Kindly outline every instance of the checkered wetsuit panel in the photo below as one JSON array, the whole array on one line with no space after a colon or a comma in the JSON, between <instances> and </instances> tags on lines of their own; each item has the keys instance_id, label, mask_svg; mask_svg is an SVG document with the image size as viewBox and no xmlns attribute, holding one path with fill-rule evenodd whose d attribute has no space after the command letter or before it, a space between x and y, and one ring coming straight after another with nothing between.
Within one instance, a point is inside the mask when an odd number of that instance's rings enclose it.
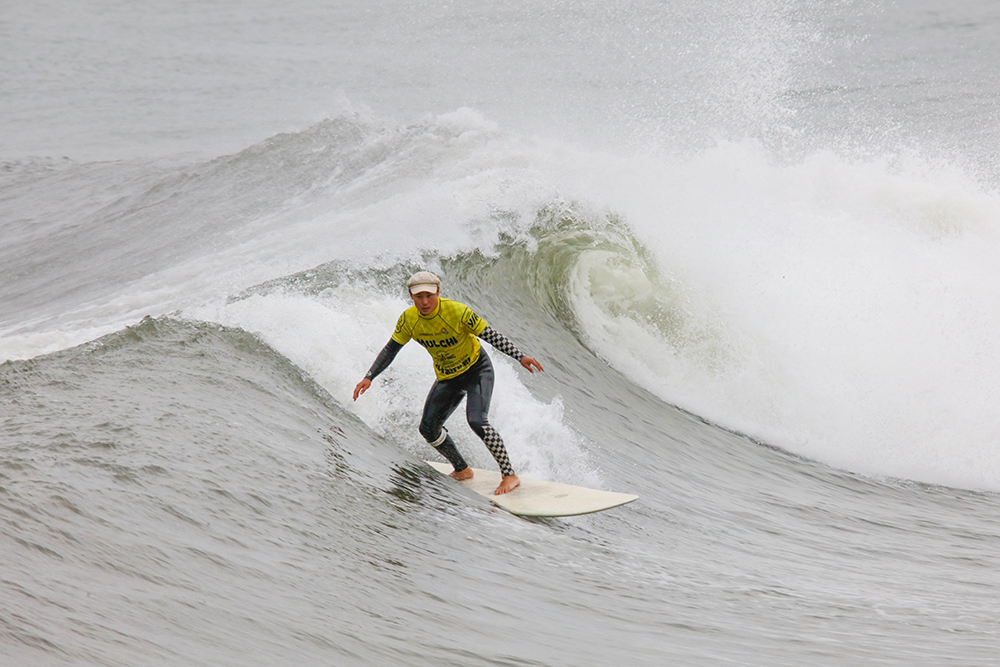
<instances>
[{"instance_id":1,"label":"checkered wetsuit panel","mask_svg":"<svg viewBox=\"0 0 1000 667\"><path fill-rule=\"evenodd\" d=\"M516 345L503 335L495 330L491 326L487 326L479 336L483 340L489 343L498 350L510 356L519 362L524 356L516 346Z\"/></svg>"},{"instance_id":2,"label":"checkered wetsuit panel","mask_svg":"<svg viewBox=\"0 0 1000 667\"><path fill-rule=\"evenodd\" d=\"M485 425L483 441L496 460L503 476L508 476L514 474L504 443L499 433L489 425Z\"/></svg>"}]
</instances>

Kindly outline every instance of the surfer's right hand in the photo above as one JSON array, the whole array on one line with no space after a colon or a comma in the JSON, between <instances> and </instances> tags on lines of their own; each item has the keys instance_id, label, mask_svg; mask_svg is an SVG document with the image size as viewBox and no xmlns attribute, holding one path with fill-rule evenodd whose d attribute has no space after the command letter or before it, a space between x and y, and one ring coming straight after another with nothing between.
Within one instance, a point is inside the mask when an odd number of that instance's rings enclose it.
<instances>
[{"instance_id":1,"label":"surfer's right hand","mask_svg":"<svg viewBox=\"0 0 1000 667\"><path fill-rule=\"evenodd\" d=\"M366 378L359 382L354 390L353 399L356 401L360 395L364 393L371 385L371 380Z\"/></svg>"}]
</instances>

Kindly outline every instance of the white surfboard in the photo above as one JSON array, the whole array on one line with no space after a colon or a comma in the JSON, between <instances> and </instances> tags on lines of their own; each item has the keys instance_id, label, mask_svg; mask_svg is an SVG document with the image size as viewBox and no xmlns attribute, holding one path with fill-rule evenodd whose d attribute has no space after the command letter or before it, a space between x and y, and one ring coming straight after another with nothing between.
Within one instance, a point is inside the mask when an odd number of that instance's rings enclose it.
<instances>
[{"instance_id":1,"label":"white surfboard","mask_svg":"<svg viewBox=\"0 0 1000 667\"><path fill-rule=\"evenodd\" d=\"M474 475L472 479L459 482L515 515L533 517L564 517L598 512L629 503L637 499L637 495L597 490L567 484L520 477L521 485L507 494L493 495L502 478L499 472L472 468ZM443 474L447 475L454 470L450 464L428 461L427 463Z\"/></svg>"}]
</instances>

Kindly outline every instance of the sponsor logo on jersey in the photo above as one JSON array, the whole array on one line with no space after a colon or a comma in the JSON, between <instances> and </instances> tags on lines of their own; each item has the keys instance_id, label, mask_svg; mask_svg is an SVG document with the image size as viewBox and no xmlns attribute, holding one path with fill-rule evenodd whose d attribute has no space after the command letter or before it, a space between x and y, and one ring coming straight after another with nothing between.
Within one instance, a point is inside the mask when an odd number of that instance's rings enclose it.
<instances>
[{"instance_id":1,"label":"sponsor logo on jersey","mask_svg":"<svg viewBox=\"0 0 1000 667\"><path fill-rule=\"evenodd\" d=\"M437 364L434 365L441 375L446 376L451 376L465 369L473 363L471 358L465 358L459 365L452 367L443 367Z\"/></svg>"},{"instance_id":2,"label":"sponsor logo on jersey","mask_svg":"<svg viewBox=\"0 0 1000 667\"><path fill-rule=\"evenodd\" d=\"M445 339L439 341L431 340L416 339L418 343L427 348L439 348L450 347L458 344L458 340L457 337L453 337Z\"/></svg>"},{"instance_id":3,"label":"sponsor logo on jersey","mask_svg":"<svg viewBox=\"0 0 1000 667\"><path fill-rule=\"evenodd\" d=\"M468 308L463 315L463 322L471 329L474 331L480 320L479 316L475 312Z\"/></svg>"}]
</instances>

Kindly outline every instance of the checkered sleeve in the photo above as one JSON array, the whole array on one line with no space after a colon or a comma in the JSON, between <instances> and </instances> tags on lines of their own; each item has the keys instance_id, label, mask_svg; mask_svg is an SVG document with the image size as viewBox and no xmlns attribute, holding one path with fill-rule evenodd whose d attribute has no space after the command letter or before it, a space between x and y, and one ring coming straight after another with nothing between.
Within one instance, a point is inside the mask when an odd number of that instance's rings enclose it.
<instances>
[{"instance_id":1,"label":"checkered sleeve","mask_svg":"<svg viewBox=\"0 0 1000 667\"><path fill-rule=\"evenodd\" d=\"M491 326L487 326L479 336L483 340L489 343L498 350L510 356L516 360L520 361L524 356L516 346L516 345L503 335L495 330Z\"/></svg>"}]
</instances>

